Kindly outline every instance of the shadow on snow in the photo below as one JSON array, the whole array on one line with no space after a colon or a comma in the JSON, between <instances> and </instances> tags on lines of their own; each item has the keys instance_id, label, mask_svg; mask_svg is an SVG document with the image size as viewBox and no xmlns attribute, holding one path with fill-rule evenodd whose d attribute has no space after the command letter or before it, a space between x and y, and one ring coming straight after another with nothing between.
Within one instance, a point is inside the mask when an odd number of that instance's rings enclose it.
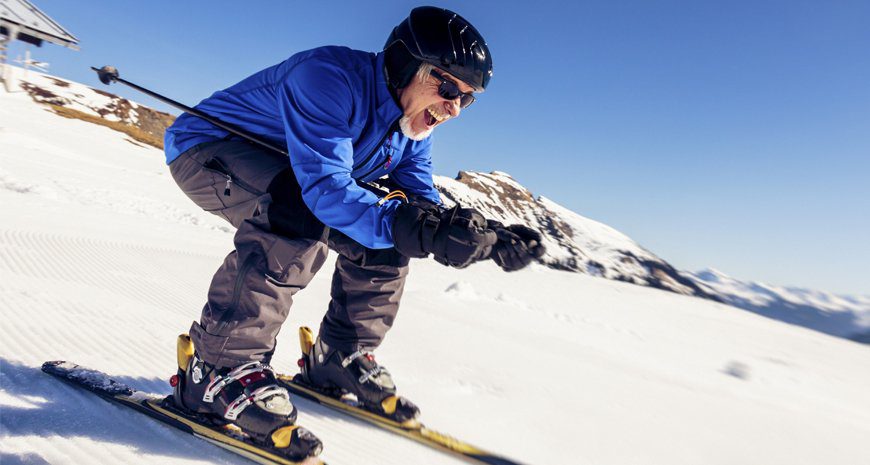
<instances>
[{"instance_id":1,"label":"shadow on snow","mask_svg":"<svg viewBox=\"0 0 870 465\"><path fill-rule=\"evenodd\" d=\"M3 405L0 417L0 436L11 438L17 436L36 436L47 438L58 436L64 438L83 437L99 442L108 442L130 447L144 454L222 463L251 463L245 459L216 447L131 409L110 403L94 394L66 383L42 372L40 368L25 365L0 357L0 392L29 405L25 406ZM294 397L293 402L302 412L328 420L354 424L369 429L379 429L365 422L304 399ZM155 378L112 376L114 380L146 392L168 393L167 381ZM40 465L46 462L34 453L14 454L4 452L0 461L3 465L20 463Z\"/></svg>"},{"instance_id":2,"label":"shadow on snow","mask_svg":"<svg viewBox=\"0 0 870 465\"><path fill-rule=\"evenodd\" d=\"M108 442L130 447L143 454L229 463L250 463L228 452L204 444L200 440L127 408L112 404L91 393L67 384L42 372L40 368L23 365L0 357L0 392L31 405L25 406L3 405L0 417L0 435L9 438L16 436L38 436L50 441L52 436L66 438L83 437L99 442ZM112 378L137 389L141 387L166 386L166 381L147 378L125 377ZM45 462L35 454L13 455L4 453L0 462L38 464ZM47 442L42 442L38 447L44 447Z\"/></svg>"}]
</instances>

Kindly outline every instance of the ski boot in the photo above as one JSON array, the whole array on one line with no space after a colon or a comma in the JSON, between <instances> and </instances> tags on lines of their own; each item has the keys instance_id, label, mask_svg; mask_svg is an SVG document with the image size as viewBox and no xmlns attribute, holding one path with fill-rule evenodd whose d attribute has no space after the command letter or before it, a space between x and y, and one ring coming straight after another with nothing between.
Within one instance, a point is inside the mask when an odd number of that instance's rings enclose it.
<instances>
[{"instance_id":1,"label":"ski boot","mask_svg":"<svg viewBox=\"0 0 870 465\"><path fill-rule=\"evenodd\" d=\"M396 388L387 369L377 364L372 352L361 350L347 354L330 347L319 338L314 342L312 331L306 327L300 327L300 342L303 354L299 361L301 372L294 380L332 397L341 399L352 405L357 405L371 412L410 427L418 425L417 418L420 412L417 406L407 399L396 395ZM349 394L355 397L355 402L346 400Z\"/></svg>"},{"instance_id":2,"label":"ski boot","mask_svg":"<svg viewBox=\"0 0 870 465\"><path fill-rule=\"evenodd\" d=\"M176 407L189 415L203 417L215 425L233 424L259 445L268 447L293 460L299 460L309 456L316 456L322 451L322 444L316 436L306 429L295 425L297 410L290 400L286 388L280 386L271 367L259 362L245 363L234 368L218 368L198 358L188 334L178 336L178 374L171 383L174 389L172 398Z\"/></svg>"}]
</instances>

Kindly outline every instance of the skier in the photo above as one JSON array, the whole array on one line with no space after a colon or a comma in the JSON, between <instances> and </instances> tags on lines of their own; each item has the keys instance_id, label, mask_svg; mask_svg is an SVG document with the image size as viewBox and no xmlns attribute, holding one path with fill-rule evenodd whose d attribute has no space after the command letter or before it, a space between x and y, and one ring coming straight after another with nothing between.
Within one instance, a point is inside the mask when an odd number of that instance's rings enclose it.
<instances>
[{"instance_id":1,"label":"skier","mask_svg":"<svg viewBox=\"0 0 870 465\"><path fill-rule=\"evenodd\" d=\"M435 127L459 116L488 85L492 72L491 56L482 35L462 17L446 9L419 6L392 31L382 52L375 54L332 45L301 52L203 100L196 109L242 128L288 150L289 158L236 137L196 116L183 113L165 134L165 150L171 174L184 193L200 207L223 218L237 228L233 250L213 277L200 321L193 323L189 333L195 349L175 396L180 407L235 423L252 437L272 447L288 447L297 412L269 366L278 333L289 312L294 294L305 287L325 262L329 247L338 253L328 309L310 354L301 364L306 382L315 387L352 393L365 408L400 422L415 418L420 412L409 400L399 397L389 373L372 355L392 325L398 310L410 259L432 256L442 264L459 268L490 258L506 271L521 269L544 253L539 233L521 225L504 226L469 208L445 208L433 184L430 135ZM366 184L388 175L387 183L400 189L386 196Z\"/></svg>"}]
</instances>

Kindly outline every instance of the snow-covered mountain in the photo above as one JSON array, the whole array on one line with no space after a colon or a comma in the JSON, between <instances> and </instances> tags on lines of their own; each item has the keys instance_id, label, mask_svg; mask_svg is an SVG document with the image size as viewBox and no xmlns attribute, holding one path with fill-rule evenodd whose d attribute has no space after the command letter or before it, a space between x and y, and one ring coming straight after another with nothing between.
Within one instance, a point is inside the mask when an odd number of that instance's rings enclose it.
<instances>
[{"instance_id":1,"label":"snow-covered mountain","mask_svg":"<svg viewBox=\"0 0 870 465\"><path fill-rule=\"evenodd\" d=\"M863 334L870 334L870 296L841 296L821 291L790 287L776 286L764 283L742 281L731 277L715 269L708 269L694 273L685 272L684 275L710 294L715 295L728 304L754 312L770 318L810 328L832 335L850 338L861 341Z\"/></svg>"},{"instance_id":2,"label":"snow-covered mountain","mask_svg":"<svg viewBox=\"0 0 870 465\"><path fill-rule=\"evenodd\" d=\"M436 184L446 201L478 208L488 216L508 223L521 223L530 225L543 233L548 252L542 262L553 268L579 272L723 302L778 320L861 342L870 341L870 296L840 296L821 291L769 285L764 283L741 281L714 270L707 270L695 273L678 271L664 260L643 248L627 236L606 225L584 217L559 205L550 199L535 196L505 172L489 173L461 172L457 178L436 177Z\"/></svg>"},{"instance_id":3,"label":"snow-covered mountain","mask_svg":"<svg viewBox=\"0 0 870 465\"><path fill-rule=\"evenodd\" d=\"M507 173L495 172L489 174L463 171L454 179L437 175L435 182L447 203L457 202L464 206L476 208L489 218L497 219L506 224L520 223L528 225L543 234L547 252L542 261L552 268L583 273L626 282L658 288L681 294L716 299L703 291L692 281L684 277L668 263L642 247L624 234L608 226L580 215L547 198L535 196Z\"/></svg>"},{"instance_id":4,"label":"snow-covered mountain","mask_svg":"<svg viewBox=\"0 0 870 465\"><path fill-rule=\"evenodd\" d=\"M862 340L870 338L870 297L837 296L819 291L788 288L740 281L713 271L694 273L680 271L624 234L604 224L582 216L547 198L537 197L511 176L504 172L483 173L462 171L455 179L436 175L436 184L446 202L477 208L488 217L500 220L506 224L524 223L542 232L547 251L541 262L551 268L581 273L723 302L773 318L838 336ZM107 121L128 124L162 141L163 129L171 123L172 117L107 92L30 70L26 76L19 68L18 75L23 89L37 102L69 109Z\"/></svg>"},{"instance_id":5,"label":"snow-covered mountain","mask_svg":"<svg viewBox=\"0 0 870 465\"><path fill-rule=\"evenodd\" d=\"M870 430L870 351L863 345L768 319L721 303L538 265L509 274L487 261L459 271L428 260L414 260L393 330L378 351L378 360L388 366L401 392L420 405L426 424L525 463L674 465L763 463L773 465L868 464ZM232 246L233 232L222 219L200 210L175 187L158 149L131 142L125 134L79 120L59 117L23 93L7 94L0 90L0 463L76 464L105 463L178 465L215 463L242 465L248 462L213 446L78 391L39 372L43 360L67 359L98 369L135 388L166 395L176 362L175 337L199 316L211 276ZM459 464L459 460L296 399L300 421L325 441L323 457L330 465ZM334 254L307 288L296 295L272 362L279 371L293 373L298 351L296 325L318 326L328 302Z\"/></svg>"}]
</instances>

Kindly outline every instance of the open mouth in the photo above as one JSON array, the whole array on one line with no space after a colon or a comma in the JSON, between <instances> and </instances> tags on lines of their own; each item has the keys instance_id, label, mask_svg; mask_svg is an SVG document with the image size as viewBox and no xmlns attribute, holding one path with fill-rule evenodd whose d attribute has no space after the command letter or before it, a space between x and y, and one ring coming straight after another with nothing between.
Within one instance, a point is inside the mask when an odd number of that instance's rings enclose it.
<instances>
[{"instance_id":1,"label":"open mouth","mask_svg":"<svg viewBox=\"0 0 870 465\"><path fill-rule=\"evenodd\" d=\"M431 108L426 108L426 111L424 113L424 121L428 127L432 127L440 123L445 121L450 118L450 114L443 115L439 114Z\"/></svg>"},{"instance_id":2,"label":"open mouth","mask_svg":"<svg viewBox=\"0 0 870 465\"><path fill-rule=\"evenodd\" d=\"M435 126L438 122L437 118L434 115L431 111L427 109L424 113L424 121L427 126L427 127L431 127Z\"/></svg>"}]
</instances>

